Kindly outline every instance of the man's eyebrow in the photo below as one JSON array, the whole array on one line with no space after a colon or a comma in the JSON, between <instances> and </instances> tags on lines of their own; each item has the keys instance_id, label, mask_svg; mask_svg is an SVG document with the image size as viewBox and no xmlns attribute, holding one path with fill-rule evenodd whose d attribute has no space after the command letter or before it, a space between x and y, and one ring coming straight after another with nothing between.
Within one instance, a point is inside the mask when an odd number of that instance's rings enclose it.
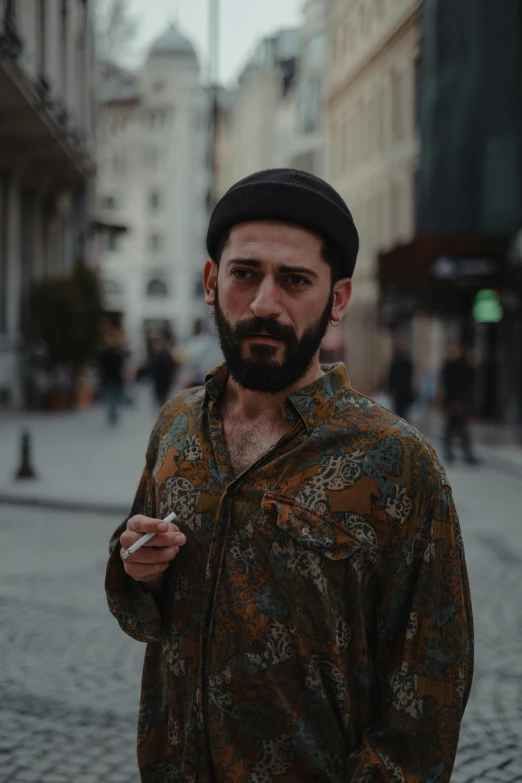
<instances>
[{"instance_id":1,"label":"man's eyebrow","mask_svg":"<svg viewBox=\"0 0 522 783\"><path fill-rule=\"evenodd\" d=\"M306 274L317 279L317 273L313 270L309 268L301 266L294 266L280 265L277 270L279 273L290 274ZM240 264L244 266L249 266L256 269L260 269L262 266L262 262L252 259L235 258L229 260L227 263L227 267L237 264Z\"/></svg>"}]
</instances>

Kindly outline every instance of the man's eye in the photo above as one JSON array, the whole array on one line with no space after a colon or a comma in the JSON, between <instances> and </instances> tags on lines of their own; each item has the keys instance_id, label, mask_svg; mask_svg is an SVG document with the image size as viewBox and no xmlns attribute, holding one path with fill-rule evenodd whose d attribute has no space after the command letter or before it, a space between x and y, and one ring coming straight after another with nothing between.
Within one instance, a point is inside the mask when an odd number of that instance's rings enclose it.
<instances>
[{"instance_id":1,"label":"man's eye","mask_svg":"<svg viewBox=\"0 0 522 783\"><path fill-rule=\"evenodd\" d=\"M307 284L309 283L308 279L303 277L299 275L289 275L287 278L288 282L292 285L298 286L302 286L303 284Z\"/></svg>"},{"instance_id":2,"label":"man's eye","mask_svg":"<svg viewBox=\"0 0 522 783\"><path fill-rule=\"evenodd\" d=\"M237 269L232 272L232 274L240 279L248 279L248 277L252 275L252 271L245 269Z\"/></svg>"}]
</instances>

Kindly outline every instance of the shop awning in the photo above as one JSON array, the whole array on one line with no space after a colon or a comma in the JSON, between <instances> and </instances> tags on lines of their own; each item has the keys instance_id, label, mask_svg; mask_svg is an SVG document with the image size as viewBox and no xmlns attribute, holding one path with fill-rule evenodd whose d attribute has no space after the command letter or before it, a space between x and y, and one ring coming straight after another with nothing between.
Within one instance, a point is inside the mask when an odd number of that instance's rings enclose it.
<instances>
[{"instance_id":1,"label":"shop awning","mask_svg":"<svg viewBox=\"0 0 522 783\"><path fill-rule=\"evenodd\" d=\"M471 290L502 285L505 276L506 262L507 238L475 236L418 236L411 242L379 255L378 260L378 277L382 296L388 292L409 291L421 294L444 289L466 289Z\"/></svg>"}]
</instances>

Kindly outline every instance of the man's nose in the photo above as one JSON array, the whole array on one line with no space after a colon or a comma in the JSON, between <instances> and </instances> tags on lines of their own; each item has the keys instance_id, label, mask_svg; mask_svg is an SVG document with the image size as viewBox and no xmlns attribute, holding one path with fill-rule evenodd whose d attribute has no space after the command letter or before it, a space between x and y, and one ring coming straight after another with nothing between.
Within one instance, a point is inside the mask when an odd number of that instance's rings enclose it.
<instances>
[{"instance_id":1,"label":"man's nose","mask_svg":"<svg viewBox=\"0 0 522 783\"><path fill-rule=\"evenodd\" d=\"M282 314L282 308L279 302L279 295L278 287L274 280L269 277L265 277L261 282L257 289L255 297L250 306L250 308L256 317L261 318L279 318Z\"/></svg>"}]
</instances>

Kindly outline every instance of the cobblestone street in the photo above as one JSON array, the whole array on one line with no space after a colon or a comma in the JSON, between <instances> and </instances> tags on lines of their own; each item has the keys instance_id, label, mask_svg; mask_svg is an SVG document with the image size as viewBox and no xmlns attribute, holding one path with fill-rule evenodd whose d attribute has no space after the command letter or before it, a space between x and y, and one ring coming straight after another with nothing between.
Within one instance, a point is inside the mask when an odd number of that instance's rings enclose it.
<instances>
[{"instance_id":1,"label":"cobblestone street","mask_svg":"<svg viewBox=\"0 0 522 783\"><path fill-rule=\"evenodd\" d=\"M144 646L126 637L107 610L103 582L109 536L120 520L116 515L7 505L0 505L0 656L2 660L0 738L0 782L12 783L138 783L135 743L139 687ZM462 523L471 582L476 628L476 664L474 684L464 723L456 768L452 780L456 783L514 783L522 779L522 524L520 511L522 471L505 471L487 462L477 469L456 464L449 473Z\"/></svg>"},{"instance_id":2,"label":"cobblestone street","mask_svg":"<svg viewBox=\"0 0 522 783\"><path fill-rule=\"evenodd\" d=\"M0 687L1 711L0 740L0 781L7 783L136 783L139 779L135 757L139 687L144 646L126 637L108 612L103 585L108 539L119 520L97 515L2 506L0 510L1 565L0 604L2 678Z\"/></svg>"}]
</instances>

